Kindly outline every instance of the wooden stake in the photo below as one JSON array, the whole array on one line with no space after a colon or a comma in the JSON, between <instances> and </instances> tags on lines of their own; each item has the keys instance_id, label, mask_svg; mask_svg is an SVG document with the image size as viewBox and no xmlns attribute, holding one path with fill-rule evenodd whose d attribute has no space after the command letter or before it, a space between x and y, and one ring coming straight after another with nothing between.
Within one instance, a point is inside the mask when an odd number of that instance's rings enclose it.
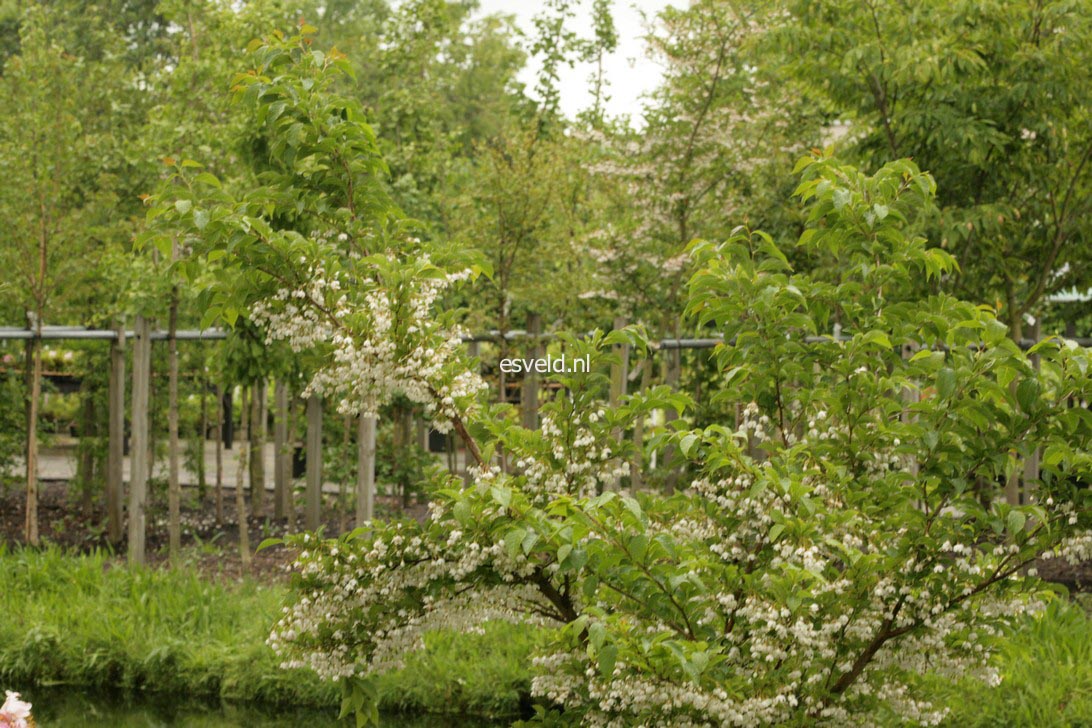
<instances>
[{"instance_id":1,"label":"wooden stake","mask_svg":"<svg viewBox=\"0 0 1092 728\"><path fill-rule=\"evenodd\" d=\"M242 389L240 435L239 449L237 455L237 470L235 488L235 500L239 539L240 556L243 570L247 570L250 564L251 556L249 549L249 532L244 489L247 481L249 448L247 407L248 399L248 388L244 385Z\"/></svg>"},{"instance_id":2,"label":"wooden stake","mask_svg":"<svg viewBox=\"0 0 1092 728\"><path fill-rule=\"evenodd\" d=\"M131 466L128 516L128 560L131 565L145 565L146 507L147 483L149 475L149 410L151 353L148 321L138 314L134 323L132 412L131 421L132 425Z\"/></svg>"},{"instance_id":3,"label":"wooden stake","mask_svg":"<svg viewBox=\"0 0 1092 728\"><path fill-rule=\"evenodd\" d=\"M525 429L538 429L539 374L533 369L524 373L521 397L522 423ZM529 314L528 319L528 334L531 340L531 345L529 351L529 358L538 360L542 355L542 349L540 339L542 325L541 318L538 314Z\"/></svg>"},{"instance_id":4,"label":"wooden stake","mask_svg":"<svg viewBox=\"0 0 1092 728\"><path fill-rule=\"evenodd\" d=\"M471 458L464 445L463 450L463 462L464 470L463 474L465 487L469 487L471 480L470 470L471 462ZM468 353L472 359L478 360L477 371L480 375L480 342L473 341L468 344Z\"/></svg>"},{"instance_id":5,"label":"wooden stake","mask_svg":"<svg viewBox=\"0 0 1092 728\"><path fill-rule=\"evenodd\" d=\"M306 409L307 429L306 452L306 483L305 528L310 531L318 530L321 520L322 456L322 399L313 393L308 399Z\"/></svg>"},{"instance_id":6,"label":"wooden stake","mask_svg":"<svg viewBox=\"0 0 1092 728\"><path fill-rule=\"evenodd\" d=\"M265 479L264 456L265 428L263 419L265 384L264 380L258 380L252 385L251 402L248 414L245 408L242 413L243 418L249 416L250 420L249 434L250 470L251 513L257 518L261 518L264 514Z\"/></svg>"},{"instance_id":7,"label":"wooden stake","mask_svg":"<svg viewBox=\"0 0 1092 728\"><path fill-rule=\"evenodd\" d=\"M286 384L286 448L282 454L284 470L286 474L286 488L284 494L284 507L287 520L287 528L289 533L294 533L297 527L296 520L294 487L295 481L293 467L296 444L298 439L296 422L297 400L289 391Z\"/></svg>"},{"instance_id":8,"label":"wooden stake","mask_svg":"<svg viewBox=\"0 0 1092 728\"><path fill-rule=\"evenodd\" d=\"M224 516L223 511L224 502L223 497L223 479L224 417L225 412L224 403L224 387L220 384L216 384L216 395L217 407L214 433L215 439L215 491L214 495L215 505L215 516L217 525L222 525Z\"/></svg>"},{"instance_id":9,"label":"wooden stake","mask_svg":"<svg viewBox=\"0 0 1092 728\"><path fill-rule=\"evenodd\" d=\"M123 476L125 401L125 336L124 327L120 325L117 328L117 339L111 342L110 355L109 390L108 394L109 406L107 478L105 486L107 525L107 535L110 542L116 544L121 541L122 523Z\"/></svg>"},{"instance_id":10,"label":"wooden stake","mask_svg":"<svg viewBox=\"0 0 1092 728\"><path fill-rule=\"evenodd\" d=\"M628 373L629 345L623 344L613 346L614 353L619 361L611 365L610 382L610 407L616 408L626 393ZM620 451L623 435L621 429L616 428L612 434L615 442L615 452ZM627 318L619 316L614 319L614 330L619 330L627 326ZM615 477L609 485L610 489L616 491L621 489L621 480Z\"/></svg>"},{"instance_id":11,"label":"wooden stake","mask_svg":"<svg viewBox=\"0 0 1092 728\"><path fill-rule=\"evenodd\" d=\"M360 526L374 518L375 478L376 434L377 419L373 416L365 416L361 415L358 419L357 445L358 451L358 466L356 488L356 526Z\"/></svg>"},{"instance_id":12,"label":"wooden stake","mask_svg":"<svg viewBox=\"0 0 1092 728\"><path fill-rule=\"evenodd\" d=\"M274 456L274 519L280 519L286 517L286 491L289 487L288 482L291 471L290 462L286 471L284 452L287 446L287 419L288 415L287 388L283 381L276 381L275 386L275 414L273 440Z\"/></svg>"},{"instance_id":13,"label":"wooden stake","mask_svg":"<svg viewBox=\"0 0 1092 728\"><path fill-rule=\"evenodd\" d=\"M678 390L681 367L681 351L677 349L669 349L664 352L664 370L663 374L664 382L674 390ZM673 444L665 448L663 466L666 471L664 488L667 495L674 493L679 476L680 470L676 462L676 453ZM668 408L665 413L665 424L669 424L677 418L678 414L674 409Z\"/></svg>"},{"instance_id":14,"label":"wooden stake","mask_svg":"<svg viewBox=\"0 0 1092 728\"><path fill-rule=\"evenodd\" d=\"M634 494L643 487L644 449L644 417L642 416L635 421L633 431L634 451L632 455L631 462L630 491ZM650 386L652 373L650 359L644 359L640 365L641 371L640 392L645 390Z\"/></svg>"},{"instance_id":15,"label":"wooden stake","mask_svg":"<svg viewBox=\"0 0 1092 728\"><path fill-rule=\"evenodd\" d=\"M168 323L168 432L169 436L168 449L168 512L169 551L171 563L175 563L179 557L181 532L180 513L181 488L180 483L180 458L178 395L178 357L176 336L178 308L178 289L176 285L172 289Z\"/></svg>"},{"instance_id":16,"label":"wooden stake","mask_svg":"<svg viewBox=\"0 0 1092 728\"><path fill-rule=\"evenodd\" d=\"M41 395L42 365L41 342L41 321L35 316L34 329L36 336L28 341L26 352L26 372L28 397L26 406L27 420L27 433L25 457L26 505L24 531L27 543L33 546L39 545L38 503L38 417Z\"/></svg>"}]
</instances>

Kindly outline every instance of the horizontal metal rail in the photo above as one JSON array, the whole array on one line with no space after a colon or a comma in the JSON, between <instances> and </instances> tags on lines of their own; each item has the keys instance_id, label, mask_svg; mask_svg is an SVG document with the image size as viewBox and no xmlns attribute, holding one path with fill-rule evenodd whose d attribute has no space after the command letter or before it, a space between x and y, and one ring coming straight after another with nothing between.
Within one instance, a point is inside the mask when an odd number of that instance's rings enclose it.
<instances>
[{"instance_id":1,"label":"horizontal metal rail","mask_svg":"<svg viewBox=\"0 0 1092 728\"><path fill-rule=\"evenodd\" d=\"M39 336L34 330L14 327L0 327L0 340L29 340L37 338L41 340L117 340L117 331L106 329L92 329L68 326L44 326ZM725 343L722 337L706 338L670 338L651 343L654 349L676 350L687 349L710 349ZM177 341L225 340L229 332L221 328L200 330L180 330L174 333ZM463 341L469 343L476 342L483 343L496 342L500 337L499 332L492 331L482 334L476 334L462 337ZM834 340L849 341L852 337L843 333L836 336L809 336L802 339L806 343L822 343ZM525 331L516 330L507 332L505 340L516 340L533 337ZM1092 337L1065 338L1083 347L1092 348ZM150 339L154 341L169 340L169 332L160 330L150 332ZM1039 341L1030 339L1021 339L1019 346L1026 350L1036 345ZM550 334L542 334L533 338L546 339L555 338ZM134 336L133 332L127 331L125 336L130 339Z\"/></svg>"}]
</instances>

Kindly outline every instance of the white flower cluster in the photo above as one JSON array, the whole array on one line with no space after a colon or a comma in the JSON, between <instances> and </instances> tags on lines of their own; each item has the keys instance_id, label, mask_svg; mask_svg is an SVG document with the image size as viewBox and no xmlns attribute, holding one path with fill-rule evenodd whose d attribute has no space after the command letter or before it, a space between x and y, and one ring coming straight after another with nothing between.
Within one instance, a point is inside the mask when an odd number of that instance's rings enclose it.
<instances>
[{"instance_id":1,"label":"white flower cluster","mask_svg":"<svg viewBox=\"0 0 1092 728\"><path fill-rule=\"evenodd\" d=\"M345 541L317 541L307 534L301 536L303 546L295 565L304 586L299 599L284 611L267 642L284 659L282 667L306 667L331 680L401 667L404 656L421 648L424 633L438 629L476 631L489 619L539 624L544 604L538 590L524 582L533 571L525 558L512 558L503 542L484 543L465 537L450 513L441 509L434 511L427 534L415 523L391 524L378 535ZM438 539L437 528L446 535Z\"/></svg>"},{"instance_id":2,"label":"white flower cluster","mask_svg":"<svg viewBox=\"0 0 1092 728\"><path fill-rule=\"evenodd\" d=\"M532 695L569 707L582 707L585 711L583 725L610 728L629 728L633 726L669 726L683 728L714 728L718 726L741 726L774 725L788 721L797 702L796 696L789 689L779 689L768 695L752 695L734 698L723 688L703 689L695 685L631 674L624 663L617 663L610 680L602 679L594 666L587 663L586 655L574 652L549 655L534 660L539 673L532 679Z\"/></svg>"},{"instance_id":3,"label":"white flower cluster","mask_svg":"<svg viewBox=\"0 0 1092 728\"><path fill-rule=\"evenodd\" d=\"M1073 534L1064 540L1054 549L1043 554L1042 558L1060 558L1073 565L1077 565L1088 562L1092 562L1092 530L1084 530Z\"/></svg>"},{"instance_id":4,"label":"white flower cluster","mask_svg":"<svg viewBox=\"0 0 1092 728\"><path fill-rule=\"evenodd\" d=\"M605 420L606 412L600 410L584 415L575 412L566 422L558 423L550 413L543 413L540 428L541 448L535 451L530 450L515 462L515 471L524 476L523 489L539 506L561 495L591 497L609 487L611 483L629 474L629 463L619 460L611 448L613 442L602 426L595 426Z\"/></svg>"},{"instance_id":5,"label":"white flower cluster","mask_svg":"<svg viewBox=\"0 0 1092 728\"><path fill-rule=\"evenodd\" d=\"M277 340L286 341L295 352L317 348L324 353L324 363L314 375L306 391L336 398L339 413L375 416L379 408L398 393L423 406L438 431L450 431L452 419L461 413L455 402L470 400L487 386L479 375L465 367L453 366L462 353L461 331L443 326L433 313L438 299L450 286L471 276L469 269L444 275L408 275L396 285L384 285L379 275L350 282L344 276L328 272L321 263L312 263L307 266L306 284L293 289L281 288L270 299L253 304L251 318L266 331L267 344ZM428 264L427 254L420 256L420 263Z\"/></svg>"}]
</instances>

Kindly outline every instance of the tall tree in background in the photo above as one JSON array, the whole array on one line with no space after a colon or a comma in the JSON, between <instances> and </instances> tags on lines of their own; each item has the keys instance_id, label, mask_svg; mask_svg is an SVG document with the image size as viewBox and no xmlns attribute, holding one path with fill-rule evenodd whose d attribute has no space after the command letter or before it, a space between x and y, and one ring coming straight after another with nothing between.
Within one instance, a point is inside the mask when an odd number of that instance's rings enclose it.
<instances>
[{"instance_id":1,"label":"tall tree in background","mask_svg":"<svg viewBox=\"0 0 1092 728\"><path fill-rule=\"evenodd\" d=\"M998 304L1014 338L1022 336L1025 315L1036 312L1045 294L1075 285L1082 290L1092 284L1092 116L1092 80L1092 1L935 0L910 4L880 0L838 2L787 2L790 15L782 29L788 72L805 79L829 101L833 115L851 119L846 146L871 168L901 157L912 157L935 176L939 191L935 238L957 257L963 269L947 283L961 296Z\"/></svg>"},{"instance_id":2,"label":"tall tree in background","mask_svg":"<svg viewBox=\"0 0 1092 728\"><path fill-rule=\"evenodd\" d=\"M81 48L65 44L58 13L42 6L32 6L20 20L19 53L6 59L0 90L5 113L0 120L0 172L6 182L0 190L0 214L6 222L0 229L0 267L12 273L13 286L5 290L26 313L38 336L47 318L57 313L100 253L88 224L111 206L113 199L101 151L115 131L109 123L111 105L119 102L127 79L117 48L108 44L109 34L101 25L93 26L104 45L98 60L90 63L80 54ZM29 341L26 461L26 537L29 543L38 543L37 488L38 440L37 423L42 387L42 363L40 339Z\"/></svg>"},{"instance_id":3,"label":"tall tree in background","mask_svg":"<svg viewBox=\"0 0 1092 728\"><path fill-rule=\"evenodd\" d=\"M473 19L471 3L442 0L414 0L400 4L377 30L377 38L359 40L356 44L375 44L375 55L367 56L354 46L351 55L359 65L354 89L365 105L370 123L375 125L380 144L389 166L393 197L409 214L433 225L438 236L446 233L452 221L444 199L451 179L475 153L476 144L503 133L518 105L527 101L519 94L515 78L526 57L514 44L514 30L507 20L495 16Z\"/></svg>"},{"instance_id":4,"label":"tall tree in background","mask_svg":"<svg viewBox=\"0 0 1092 728\"><path fill-rule=\"evenodd\" d=\"M694 237L723 238L738 224L759 224L776 231L788 225L780 200L786 193L783 187L794 158L807 149L814 126L788 83L771 84L768 70L761 65L759 47L774 21L761 5L703 0L683 9L669 7L659 15L648 39L651 54L664 66L664 80L649 100L643 132L635 133L625 128L589 135L598 155L591 168L600 181L598 187L602 197L600 231L589 243L589 253L601 262L596 286L590 293L621 298L620 307L663 334L678 334L677 316L663 314L679 310L685 271L683 249Z\"/></svg>"}]
</instances>

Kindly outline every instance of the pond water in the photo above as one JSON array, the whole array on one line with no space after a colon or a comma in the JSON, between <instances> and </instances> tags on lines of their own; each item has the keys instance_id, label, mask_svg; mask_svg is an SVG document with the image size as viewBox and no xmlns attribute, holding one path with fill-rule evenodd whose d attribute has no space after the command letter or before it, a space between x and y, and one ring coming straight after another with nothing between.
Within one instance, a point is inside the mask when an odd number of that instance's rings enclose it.
<instances>
[{"instance_id":1,"label":"pond water","mask_svg":"<svg viewBox=\"0 0 1092 728\"><path fill-rule=\"evenodd\" d=\"M36 688L20 691L23 699L33 704L33 715L39 728L177 728L273 728L283 726L306 726L310 728L332 728L349 724L337 722L335 711L286 709L280 710L261 709L248 705L205 703L170 696L104 692L87 692L69 687L59 688ZM468 728L472 726L498 726L503 724L479 720L470 721L452 716L408 716L396 714L384 714L381 725L393 728L423 728L437 726Z\"/></svg>"}]
</instances>

